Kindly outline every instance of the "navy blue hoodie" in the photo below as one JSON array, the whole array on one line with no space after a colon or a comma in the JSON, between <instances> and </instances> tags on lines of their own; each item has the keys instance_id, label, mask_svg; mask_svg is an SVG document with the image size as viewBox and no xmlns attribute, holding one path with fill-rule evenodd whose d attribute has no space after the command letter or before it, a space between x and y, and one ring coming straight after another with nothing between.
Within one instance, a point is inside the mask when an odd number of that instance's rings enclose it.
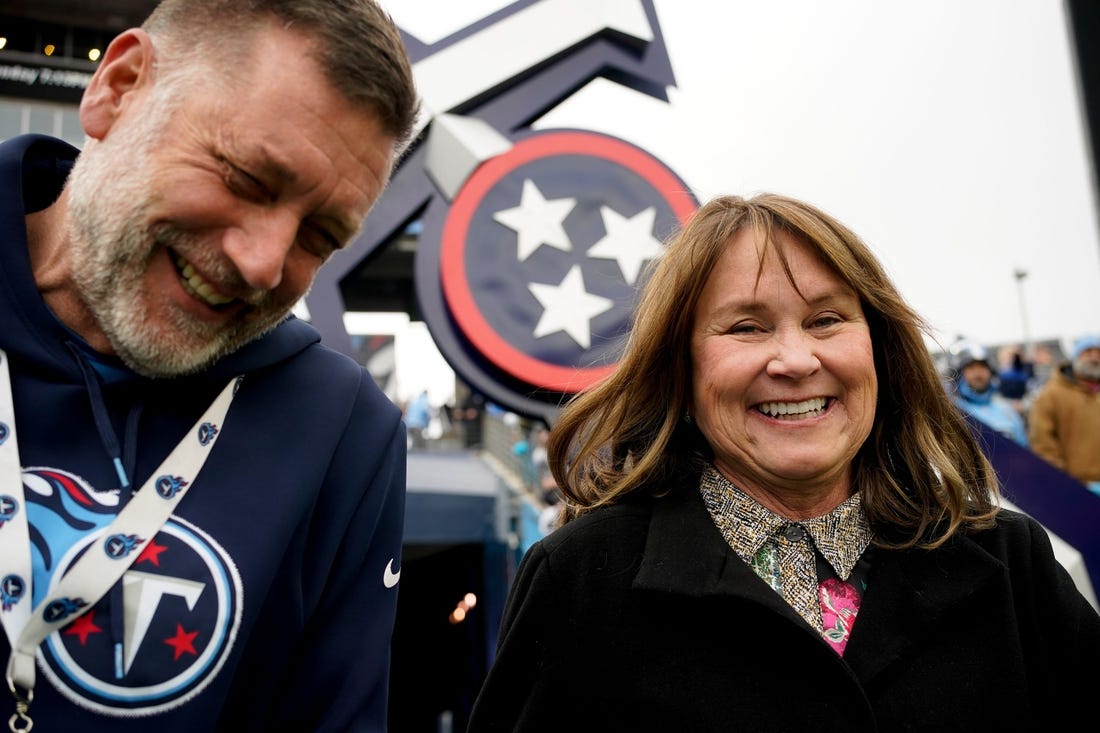
<instances>
[{"instance_id":1,"label":"navy blue hoodie","mask_svg":"<svg viewBox=\"0 0 1100 733\"><path fill-rule=\"evenodd\" d=\"M149 542L118 585L72 623L47 638L39 647L37 682L29 712L37 730L112 731L385 731L391 630L395 617L405 498L405 432L398 409L381 393L368 373L351 359L319 344L318 331L294 317L199 375L167 379L102 379L86 367L85 346L53 316L38 293L30 268L24 216L55 201L78 150L44 136L22 136L0 144L0 344L9 357L19 447L35 568L35 600L69 563L63 557L111 519L124 498L113 460L117 455L136 488L146 481L234 375L245 375L207 461L169 520ZM13 700L0 689L0 720L15 710ZM0 660L7 664L10 641L0 634ZM116 649L123 649L124 666L116 663Z\"/></svg>"}]
</instances>

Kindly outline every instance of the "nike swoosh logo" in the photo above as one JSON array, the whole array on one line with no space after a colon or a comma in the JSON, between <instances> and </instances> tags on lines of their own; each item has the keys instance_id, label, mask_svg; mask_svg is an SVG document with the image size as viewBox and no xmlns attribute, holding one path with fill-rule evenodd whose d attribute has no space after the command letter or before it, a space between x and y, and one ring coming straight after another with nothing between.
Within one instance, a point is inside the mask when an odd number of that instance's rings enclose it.
<instances>
[{"instance_id":1,"label":"nike swoosh logo","mask_svg":"<svg viewBox=\"0 0 1100 733\"><path fill-rule=\"evenodd\" d=\"M386 588L393 588L398 582L400 578L401 572L399 569L395 574L392 569L393 559L391 559L384 570L383 579L383 583Z\"/></svg>"}]
</instances>

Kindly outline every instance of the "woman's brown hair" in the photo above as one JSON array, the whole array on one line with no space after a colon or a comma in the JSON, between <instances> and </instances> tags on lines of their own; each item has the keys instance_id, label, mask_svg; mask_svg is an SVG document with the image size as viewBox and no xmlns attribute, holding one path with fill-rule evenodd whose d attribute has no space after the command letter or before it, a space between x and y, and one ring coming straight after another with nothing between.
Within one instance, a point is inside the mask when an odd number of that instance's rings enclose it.
<instances>
[{"instance_id":1,"label":"woman's brown hair","mask_svg":"<svg viewBox=\"0 0 1100 733\"><path fill-rule=\"evenodd\" d=\"M555 419L548 448L551 468L565 499L563 522L641 490L657 496L697 475L711 454L699 430L683 418L691 393L690 341L696 304L718 258L740 228L753 227L776 252L793 284L794 276L772 234L780 230L808 244L859 296L870 328L879 392L872 431L854 459L853 481L879 545L894 547L936 547L957 531L989 527L997 510L997 478L974 433L949 398L924 339L930 332L925 322L904 300L871 250L846 226L809 204L772 193L748 198L720 196L702 205L649 269L621 360L605 380L573 398Z\"/></svg>"}]
</instances>

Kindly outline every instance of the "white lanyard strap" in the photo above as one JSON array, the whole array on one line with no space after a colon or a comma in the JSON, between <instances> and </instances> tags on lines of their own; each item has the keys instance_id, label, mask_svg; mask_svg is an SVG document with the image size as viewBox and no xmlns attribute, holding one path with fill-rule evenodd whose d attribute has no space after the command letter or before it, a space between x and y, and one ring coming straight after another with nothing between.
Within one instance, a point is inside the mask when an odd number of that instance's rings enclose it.
<instances>
[{"instance_id":1,"label":"white lanyard strap","mask_svg":"<svg viewBox=\"0 0 1100 733\"><path fill-rule=\"evenodd\" d=\"M195 480L217 438L241 377L232 379L188 433L110 524L93 536L86 551L34 609L30 610L31 582L30 549L21 473L14 428L14 414L6 355L0 349L0 421L7 427L7 436L0 446L0 505L9 497L12 508L0 530L0 584L14 579L7 590L0 585L0 595L12 590L10 603L3 604L0 614L12 648L7 669L7 682L18 700L31 701L35 679L35 652L45 638L95 604L118 580L140 554L137 550L156 534Z\"/></svg>"},{"instance_id":2,"label":"white lanyard strap","mask_svg":"<svg viewBox=\"0 0 1100 733\"><path fill-rule=\"evenodd\" d=\"M31 556L28 525L23 498L22 471L18 452L13 404L7 355L0 349L0 615L11 646L15 647L17 632L25 626L31 612L31 587Z\"/></svg>"}]
</instances>

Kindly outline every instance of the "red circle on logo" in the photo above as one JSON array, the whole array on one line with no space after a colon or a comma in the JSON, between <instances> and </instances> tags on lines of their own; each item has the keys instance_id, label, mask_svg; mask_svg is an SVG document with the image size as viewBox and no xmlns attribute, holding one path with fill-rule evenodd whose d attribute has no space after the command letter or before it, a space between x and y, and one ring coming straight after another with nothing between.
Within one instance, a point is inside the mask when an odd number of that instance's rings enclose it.
<instances>
[{"instance_id":1,"label":"red circle on logo","mask_svg":"<svg viewBox=\"0 0 1100 733\"><path fill-rule=\"evenodd\" d=\"M694 211L697 205L690 195L671 197L674 192L685 193L684 183L661 163L647 153L619 139L591 132L562 131L537 134L517 142L510 150L485 162L472 174L453 201L442 231L440 268L443 293L451 313L462 332L479 352L497 367L514 377L540 388L566 393L579 392L608 375L615 368L614 364L596 367L563 366L538 359L516 348L494 330L481 311L471 291L466 269L466 242L471 221L484 197L507 175L524 164L546 157L566 155L580 155L603 159L631 171L654 186L682 224Z\"/></svg>"}]
</instances>

